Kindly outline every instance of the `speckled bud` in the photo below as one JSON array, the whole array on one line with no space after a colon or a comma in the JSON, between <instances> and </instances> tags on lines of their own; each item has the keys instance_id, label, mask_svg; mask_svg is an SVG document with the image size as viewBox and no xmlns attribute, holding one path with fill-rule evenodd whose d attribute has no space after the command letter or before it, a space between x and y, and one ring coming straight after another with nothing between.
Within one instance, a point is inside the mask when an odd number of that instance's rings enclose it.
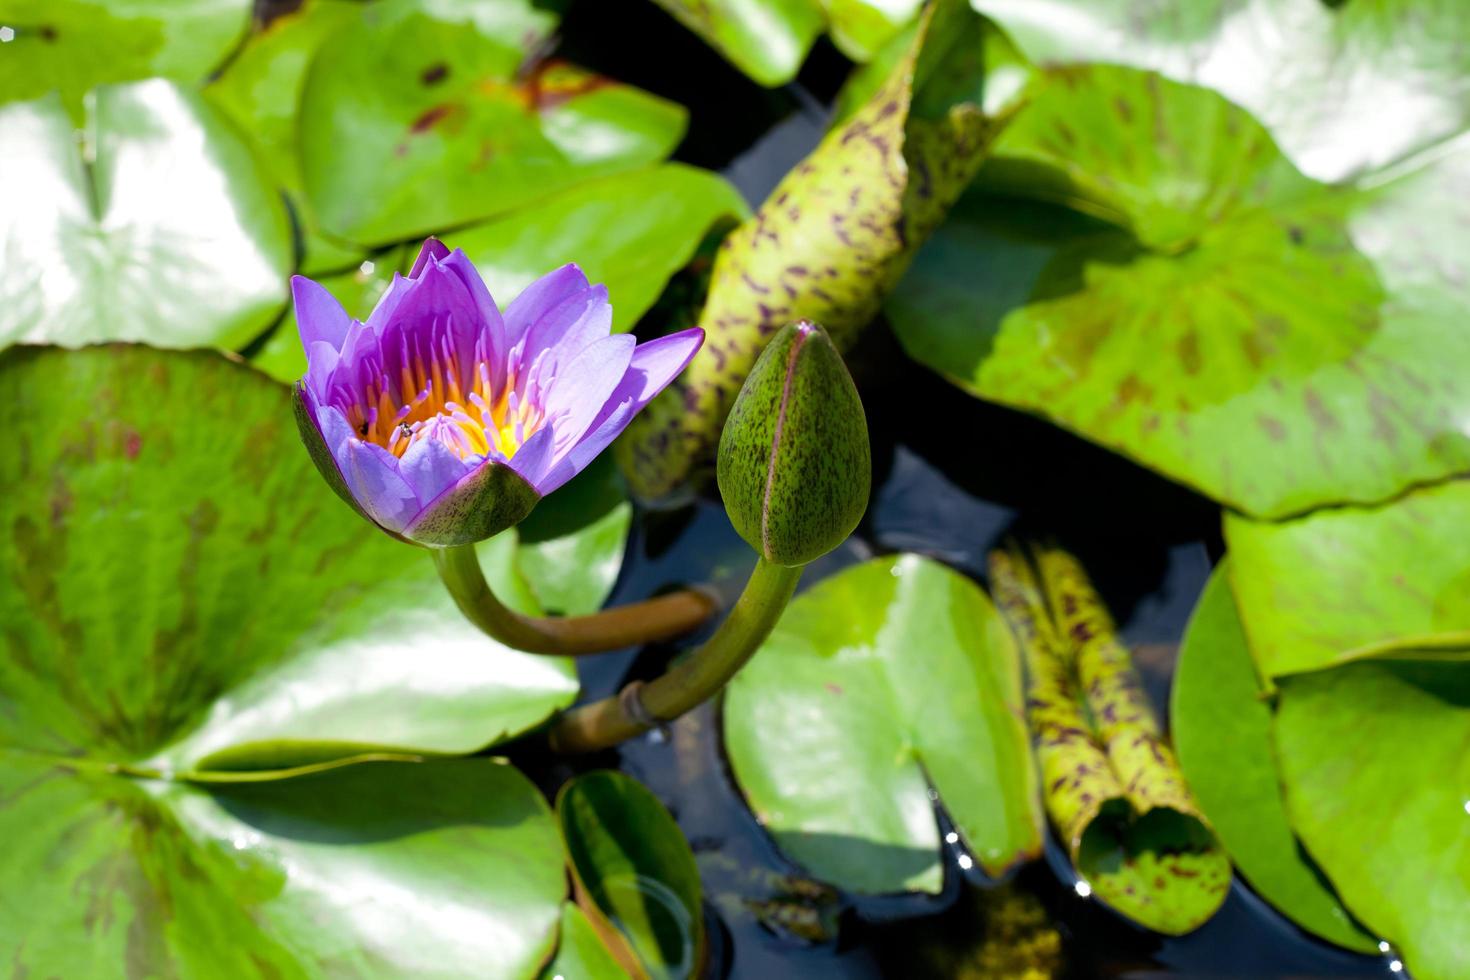
<instances>
[{"instance_id":1,"label":"speckled bud","mask_svg":"<svg viewBox=\"0 0 1470 980\"><path fill-rule=\"evenodd\" d=\"M725 424L718 449L717 480L729 517L740 535L768 561L785 566L804 565L838 546L857 525L867 507L871 478L870 444L863 407L849 372L825 330L811 321L797 321L779 332L760 355L738 395Z\"/></svg>"}]
</instances>

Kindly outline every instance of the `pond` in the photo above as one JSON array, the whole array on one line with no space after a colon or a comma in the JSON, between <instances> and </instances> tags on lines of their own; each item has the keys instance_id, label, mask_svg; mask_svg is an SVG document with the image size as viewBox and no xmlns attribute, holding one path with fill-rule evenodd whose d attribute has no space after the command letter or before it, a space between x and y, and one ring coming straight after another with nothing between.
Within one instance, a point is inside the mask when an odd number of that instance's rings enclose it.
<instances>
[{"instance_id":1,"label":"pond","mask_svg":"<svg viewBox=\"0 0 1470 980\"><path fill-rule=\"evenodd\" d=\"M517 977L521 980L1068 977L1470 976L1470 332L1470 6L1394 0L17 0L0 9L0 393L0 794L0 957L16 976Z\"/></svg>"}]
</instances>

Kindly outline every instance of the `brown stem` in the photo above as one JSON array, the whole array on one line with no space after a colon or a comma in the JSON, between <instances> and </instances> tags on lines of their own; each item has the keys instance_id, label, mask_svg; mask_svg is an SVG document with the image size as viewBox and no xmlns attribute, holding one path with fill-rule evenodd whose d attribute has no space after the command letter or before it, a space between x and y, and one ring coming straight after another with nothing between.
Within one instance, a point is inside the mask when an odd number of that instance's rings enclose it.
<instances>
[{"instance_id":1,"label":"brown stem","mask_svg":"<svg viewBox=\"0 0 1470 980\"><path fill-rule=\"evenodd\" d=\"M552 750L562 753L588 752L610 747L679 716L713 696L737 673L770 634L794 591L803 568L776 565L760 559L729 615L707 642L653 681L629 684L619 695L588 704L564 714L554 725L549 735Z\"/></svg>"},{"instance_id":2,"label":"brown stem","mask_svg":"<svg viewBox=\"0 0 1470 980\"><path fill-rule=\"evenodd\" d=\"M696 629L718 610L719 604L713 593L691 588L581 616L557 617L526 616L508 608L495 597L484 577L473 545L433 550L435 564L445 585L466 617L490 637L508 646L527 652L554 655L584 655L673 638Z\"/></svg>"}]
</instances>

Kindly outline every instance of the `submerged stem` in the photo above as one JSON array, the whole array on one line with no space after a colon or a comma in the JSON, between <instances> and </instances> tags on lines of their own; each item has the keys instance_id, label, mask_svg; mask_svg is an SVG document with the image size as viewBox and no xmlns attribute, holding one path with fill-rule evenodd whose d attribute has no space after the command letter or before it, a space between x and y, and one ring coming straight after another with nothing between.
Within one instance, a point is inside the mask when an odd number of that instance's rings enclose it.
<instances>
[{"instance_id":1,"label":"submerged stem","mask_svg":"<svg viewBox=\"0 0 1470 980\"><path fill-rule=\"evenodd\" d=\"M713 594L696 589L684 589L643 601L609 608L585 616L541 617L519 614L496 599L483 575L474 546L466 545L432 550L439 575L465 616L486 634L501 643L526 652L555 655L584 655L673 638L695 629L717 611L719 605Z\"/></svg>"},{"instance_id":2,"label":"submerged stem","mask_svg":"<svg viewBox=\"0 0 1470 980\"><path fill-rule=\"evenodd\" d=\"M563 753L587 752L610 747L681 715L707 700L724 687L761 645L779 619L795 589L803 568L777 565L760 559L730 614L707 642L653 681L629 684L619 695L585 705L564 714L549 732L552 750Z\"/></svg>"}]
</instances>

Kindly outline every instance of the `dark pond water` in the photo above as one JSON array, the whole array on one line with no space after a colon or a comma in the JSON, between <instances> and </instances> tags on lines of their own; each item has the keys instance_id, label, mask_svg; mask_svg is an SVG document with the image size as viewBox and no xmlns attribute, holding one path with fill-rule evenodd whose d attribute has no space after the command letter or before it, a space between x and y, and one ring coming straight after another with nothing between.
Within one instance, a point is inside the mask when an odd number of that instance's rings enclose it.
<instances>
[{"instance_id":1,"label":"dark pond water","mask_svg":"<svg viewBox=\"0 0 1470 980\"><path fill-rule=\"evenodd\" d=\"M721 753L717 709L707 708L587 764L620 767L647 783L672 810L695 850L705 885L717 974L735 979L1020 976L1033 953L1067 977L1308 977L1393 976L1388 960L1352 955L1315 941L1278 916L1238 881L1217 917L1188 938L1164 939L1139 929L1075 893L1070 866L1053 840L1046 857L1007 883L988 882L962 870L953 852L942 896L853 899L808 880L782 856L745 806ZM872 555L905 550L928 554L982 580L986 553L1008 533L1054 534L1085 561L1133 647L1151 693L1163 712L1175 650L1193 605L1221 548L1218 510L1209 502L1032 418L977 402L905 360L880 323L851 358L873 428L875 460L874 506L852 542L808 570L803 585ZM794 86L767 92L749 82L645 0L580 0L569 7L559 53L690 106L691 129L678 158L724 172L754 205L821 139L830 105L850 66L822 41ZM613 602L635 599L675 583L725 578L740 582L753 560L715 502L703 501L683 511L641 514ZM582 675L588 699L609 695L630 678L653 676L676 650L651 648L587 660ZM563 774L561 764L526 758L551 783Z\"/></svg>"}]
</instances>

